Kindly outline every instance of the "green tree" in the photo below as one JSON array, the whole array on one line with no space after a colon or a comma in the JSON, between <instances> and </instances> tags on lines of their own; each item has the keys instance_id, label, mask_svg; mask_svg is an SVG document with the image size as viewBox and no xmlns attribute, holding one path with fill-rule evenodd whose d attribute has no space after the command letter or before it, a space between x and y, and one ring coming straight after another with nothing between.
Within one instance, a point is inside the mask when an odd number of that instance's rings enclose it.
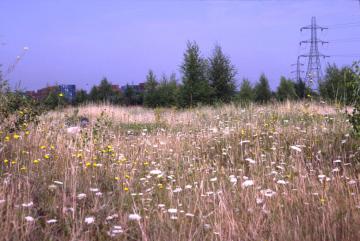
<instances>
[{"instance_id":1,"label":"green tree","mask_svg":"<svg viewBox=\"0 0 360 241\"><path fill-rule=\"evenodd\" d=\"M97 86L93 86L90 91L89 96L89 100L94 101L92 102L97 102L98 100L98 88Z\"/></svg>"},{"instance_id":2,"label":"green tree","mask_svg":"<svg viewBox=\"0 0 360 241\"><path fill-rule=\"evenodd\" d=\"M236 88L235 83L236 71L234 66L232 65L229 57L224 55L220 46L216 45L213 51L212 57L209 60L209 64L208 75L211 87L212 87L215 101L218 101L227 103L231 101L234 97Z\"/></svg>"},{"instance_id":3,"label":"green tree","mask_svg":"<svg viewBox=\"0 0 360 241\"><path fill-rule=\"evenodd\" d=\"M280 80L280 83L277 89L276 96L279 101L289 100L293 100L296 99L296 93L294 83L290 80L282 76Z\"/></svg>"},{"instance_id":4,"label":"green tree","mask_svg":"<svg viewBox=\"0 0 360 241\"><path fill-rule=\"evenodd\" d=\"M183 83L180 93L180 104L184 107L193 106L199 103L207 104L211 101L210 97L212 96L212 89L209 84L208 80L206 76L207 68L207 64L206 60L201 57L199 46L194 42L187 42L187 48L184 54L184 60L181 66L181 71L183 75L182 81Z\"/></svg>"},{"instance_id":5,"label":"green tree","mask_svg":"<svg viewBox=\"0 0 360 241\"><path fill-rule=\"evenodd\" d=\"M298 80L298 81L294 83L295 92L298 99L302 99L306 98L307 93L309 92L307 86L306 88L306 83L301 79Z\"/></svg>"},{"instance_id":6,"label":"green tree","mask_svg":"<svg viewBox=\"0 0 360 241\"><path fill-rule=\"evenodd\" d=\"M100 83L99 86L93 86L90 92L89 97L90 100L96 102L108 102L114 104L120 104L122 101L122 97L120 91L117 90L113 88L112 84L106 79L108 78L103 78Z\"/></svg>"},{"instance_id":7,"label":"green tree","mask_svg":"<svg viewBox=\"0 0 360 241\"><path fill-rule=\"evenodd\" d=\"M168 107L174 106L177 105L178 88L175 74L172 74L169 79L165 76L163 76L161 81L158 87L158 92L159 106Z\"/></svg>"},{"instance_id":8,"label":"green tree","mask_svg":"<svg viewBox=\"0 0 360 241\"><path fill-rule=\"evenodd\" d=\"M351 104L354 100L352 93L354 92L352 84L354 81L354 73L352 68L348 67L338 68L335 64L327 66L325 77L323 81L319 85L320 96L326 99L345 104Z\"/></svg>"},{"instance_id":9,"label":"green tree","mask_svg":"<svg viewBox=\"0 0 360 241\"><path fill-rule=\"evenodd\" d=\"M75 104L80 104L85 103L88 99L88 95L86 91L81 89L82 90L78 90L76 93L75 100Z\"/></svg>"},{"instance_id":10,"label":"green tree","mask_svg":"<svg viewBox=\"0 0 360 241\"><path fill-rule=\"evenodd\" d=\"M146 78L144 94L144 105L148 107L152 107L153 108L158 106L159 104L158 89L157 91L158 83L156 77L152 70L149 70L148 74Z\"/></svg>"},{"instance_id":11,"label":"green tree","mask_svg":"<svg viewBox=\"0 0 360 241\"><path fill-rule=\"evenodd\" d=\"M51 87L51 90L49 94L43 101L44 105L49 109L54 109L58 107L62 107L68 104L63 94L59 92L61 91L60 90L58 86L54 86L56 87Z\"/></svg>"},{"instance_id":12,"label":"green tree","mask_svg":"<svg viewBox=\"0 0 360 241\"><path fill-rule=\"evenodd\" d=\"M271 100L272 93L270 89L269 82L265 75L263 73L260 77L259 82L255 85L254 89L255 95L255 101L259 103L266 103Z\"/></svg>"},{"instance_id":13,"label":"green tree","mask_svg":"<svg viewBox=\"0 0 360 241\"><path fill-rule=\"evenodd\" d=\"M360 69L359 62L355 62L352 67L352 72L353 76L352 80L353 81L348 84L349 87L352 91L351 96L353 100L353 109L352 114L349 114L349 120L353 127L354 133L356 136L360 138Z\"/></svg>"},{"instance_id":14,"label":"green tree","mask_svg":"<svg viewBox=\"0 0 360 241\"><path fill-rule=\"evenodd\" d=\"M242 83L241 83L239 92L237 98L238 101L244 103L249 103L253 101L254 101L254 90L249 80L247 79L243 79Z\"/></svg>"},{"instance_id":15,"label":"green tree","mask_svg":"<svg viewBox=\"0 0 360 241\"><path fill-rule=\"evenodd\" d=\"M90 92L90 96L92 101L97 102L107 102L109 101L111 96L113 93L112 86L110 82L105 78L103 78L99 86L94 86Z\"/></svg>"},{"instance_id":16,"label":"green tree","mask_svg":"<svg viewBox=\"0 0 360 241\"><path fill-rule=\"evenodd\" d=\"M125 105L142 105L143 103L143 93L135 88L136 87L127 84L124 91L124 101Z\"/></svg>"}]
</instances>

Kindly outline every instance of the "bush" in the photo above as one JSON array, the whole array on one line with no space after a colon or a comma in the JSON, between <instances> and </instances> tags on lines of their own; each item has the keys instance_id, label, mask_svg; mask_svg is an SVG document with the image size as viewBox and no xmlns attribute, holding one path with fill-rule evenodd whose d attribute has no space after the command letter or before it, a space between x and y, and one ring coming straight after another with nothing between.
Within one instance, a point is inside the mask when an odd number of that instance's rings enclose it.
<instances>
[{"instance_id":1,"label":"bush","mask_svg":"<svg viewBox=\"0 0 360 241\"><path fill-rule=\"evenodd\" d=\"M352 90L351 97L353 100L354 104L354 108L352 112L353 113L349 115L349 120L353 127L354 132L356 136L360 137L360 71L359 62L355 62L353 66L353 80L349 85Z\"/></svg>"}]
</instances>

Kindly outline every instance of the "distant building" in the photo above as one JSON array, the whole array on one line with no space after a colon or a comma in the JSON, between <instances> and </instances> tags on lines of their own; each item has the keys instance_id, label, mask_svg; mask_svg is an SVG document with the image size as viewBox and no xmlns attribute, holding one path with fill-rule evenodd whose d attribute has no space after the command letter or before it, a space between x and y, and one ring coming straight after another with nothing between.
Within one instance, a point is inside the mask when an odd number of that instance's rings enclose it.
<instances>
[{"instance_id":1,"label":"distant building","mask_svg":"<svg viewBox=\"0 0 360 241\"><path fill-rule=\"evenodd\" d=\"M117 92L121 92L121 87L120 89L119 85L111 85L113 91Z\"/></svg>"},{"instance_id":2,"label":"distant building","mask_svg":"<svg viewBox=\"0 0 360 241\"><path fill-rule=\"evenodd\" d=\"M28 91L27 90L26 95L32 98L40 101L44 100L53 92L57 93L55 94L61 93L63 94L65 99L70 102L71 102L75 101L76 95L76 85L61 85L57 86L48 86L44 88L42 88L36 91Z\"/></svg>"},{"instance_id":3,"label":"distant building","mask_svg":"<svg viewBox=\"0 0 360 241\"><path fill-rule=\"evenodd\" d=\"M36 91L27 91L26 93L28 96L37 100L43 100L47 97L48 97L51 92L56 91L57 91L57 87L55 86L47 86L47 87L40 89Z\"/></svg>"},{"instance_id":4,"label":"distant building","mask_svg":"<svg viewBox=\"0 0 360 241\"><path fill-rule=\"evenodd\" d=\"M131 88L133 89L135 93L139 94L144 92L145 88L145 83L140 83L137 85L126 85L121 87L121 91L124 92L125 92L127 88Z\"/></svg>"},{"instance_id":5,"label":"distant building","mask_svg":"<svg viewBox=\"0 0 360 241\"><path fill-rule=\"evenodd\" d=\"M76 85L59 85L59 90L62 94L63 93L65 99L70 102L74 102L76 98Z\"/></svg>"}]
</instances>

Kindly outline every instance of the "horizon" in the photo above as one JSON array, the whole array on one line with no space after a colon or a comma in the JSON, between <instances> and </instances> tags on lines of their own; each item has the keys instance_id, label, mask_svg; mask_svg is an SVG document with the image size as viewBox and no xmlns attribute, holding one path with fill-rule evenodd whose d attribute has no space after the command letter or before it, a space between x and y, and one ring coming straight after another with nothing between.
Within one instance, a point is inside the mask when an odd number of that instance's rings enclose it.
<instances>
[{"instance_id":1,"label":"horizon","mask_svg":"<svg viewBox=\"0 0 360 241\"><path fill-rule=\"evenodd\" d=\"M0 3L3 12L0 16L0 63L4 72L12 65L25 46L30 48L7 78L13 87L21 81L21 86L27 90L35 90L52 84L74 84L81 89L89 90L93 85L98 85L104 76L114 85L138 84L145 81L146 74L151 68L159 78L164 74L176 73L177 79L181 82L179 67L182 63L187 41L195 41L199 44L203 57L209 57L215 44L219 44L226 55L230 57L238 72L237 85L244 78L248 78L252 83L256 82L263 72L268 78L272 89L279 83L280 76L293 77L291 64L295 64L298 54L307 54L309 46L299 46L299 42L310 37L310 31L300 32L300 27L309 25L312 16L316 16L319 25L330 28L326 31L319 32L319 38L330 43L320 47L320 52L333 56L322 63L323 73L327 63L334 63L339 66L350 65L356 60L360 59L360 52L355 51L360 41L360 9L358 1L190 1L138 1L134 2L96 1L89 2L81 1L74 3L67 0L60 3L45 1L28 2L5 0Z\"/></svg>"}]
</instances>

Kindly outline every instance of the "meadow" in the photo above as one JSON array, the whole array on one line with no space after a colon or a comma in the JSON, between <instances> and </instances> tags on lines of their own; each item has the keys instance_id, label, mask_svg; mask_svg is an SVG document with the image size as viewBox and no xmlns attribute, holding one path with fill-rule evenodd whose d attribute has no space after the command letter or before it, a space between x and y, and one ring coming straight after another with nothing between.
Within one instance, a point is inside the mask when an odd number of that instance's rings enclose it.
<instances>
[{"instance_id":1,"label":"meadow","mask_svg":"<svg viewBox=\"0 0 360 241\"><path fill-rule=\"evenodd\" d=\"M187 110L165 109L147 109L139 107L119 107L108 105L88 105L51 112L41 116L38 124L30 123L23 126L22 130L10 133L2 127L0 135L0 236L2 240L270 240L360 240L360 140L354 138L344 110L331 106L307 102L287 102L263 106L251 105L247 107L232 105L213 107L200 107ZM89 118L90 123L85 127L68 128L77 124L81 116Z\"/></svg>"}]
</instances>

